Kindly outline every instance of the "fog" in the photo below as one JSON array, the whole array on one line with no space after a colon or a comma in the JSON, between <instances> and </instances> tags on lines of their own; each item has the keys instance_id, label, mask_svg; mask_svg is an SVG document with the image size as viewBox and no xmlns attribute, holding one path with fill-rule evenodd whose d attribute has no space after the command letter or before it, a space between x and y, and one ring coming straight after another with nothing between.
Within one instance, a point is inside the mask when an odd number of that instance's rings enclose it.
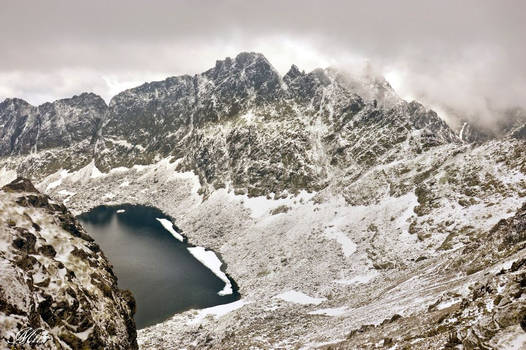
<instances>
[{"instance_id":1,"label":"fog","mask_svg":"<svg viewBox=\"0 0 526 350\"><path fill-rule=\"evenodd\" d=\"M199 73L213 66L216 60L245 51L262 52L283 75L293 63L308 71L320 67L334 66L354 72L361 67L374 67L374 71L385 76L402 98L418 100L435 109L454 126L458 117L491 126L504 117L506 109L519 106L526 109L526 48L523 36L526 31L526 2L520 1L361 1L161 1L130 0L77 2L52 0L48 1L2 0L0 20L2 54L0 58L0 99L7 97L21 97L34 104L91 91L103 96L107 101L118 92L146 81L157 80L174 75Z\"/></svg>"}]
</instances>

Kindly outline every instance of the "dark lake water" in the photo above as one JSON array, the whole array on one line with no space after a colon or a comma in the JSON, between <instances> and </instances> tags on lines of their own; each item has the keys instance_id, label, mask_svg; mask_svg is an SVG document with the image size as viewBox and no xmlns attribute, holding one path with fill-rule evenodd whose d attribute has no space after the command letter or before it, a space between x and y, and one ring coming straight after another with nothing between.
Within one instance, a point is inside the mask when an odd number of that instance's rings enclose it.
<instances>
[{"instance_id":1,"label":"dark lake water","mask_svg":"<svg viewBox=\"0 0 526 350\"><path fill-rule=\"evenodd\" d=\"M188 250L192 246L176 239L156 218L171 220L159 210L151 207L132 205L120 205L118 206L99 206L77 217L87 231L101 247L107 257L114 267L114 272L118 278L118 288L131 290L136 300L137 308L135 319L138 328L142 328L162 321L179 312L194 308L204 308L235 301L240 298L234 282L234 293L222 296L217 293L225 288L225 282L194 257ZM124 211L117 214L117 210Z\"/></svg>"}]
</instances>

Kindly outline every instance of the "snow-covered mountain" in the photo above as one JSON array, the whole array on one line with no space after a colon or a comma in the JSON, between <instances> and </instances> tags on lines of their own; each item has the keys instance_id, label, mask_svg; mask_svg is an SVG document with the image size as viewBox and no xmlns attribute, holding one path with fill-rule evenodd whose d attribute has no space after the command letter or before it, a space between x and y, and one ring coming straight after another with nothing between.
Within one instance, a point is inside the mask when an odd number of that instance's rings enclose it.
<instances>
[{"instance_id":1,"label":"snow-covered mountain","mask_svg":"<svg viewBox=\"0 0 526 350\"><path fill-rule=\"evenodd\" d=\"M212 69L194 76L182 76L145 84L116 95L108 105L91 93L35 107L20 100L7 100L0 104L0 173L4 179L20 175L32 178L40 189L78 213L97 205L127 202L154 205L173 217L191 241L221 253L229 273L239 285L242 299L229 307L180 314L156 326L139 331L139 344L145 348L312 348L329 346L344 348L404 347L418 349L438 349L461 342L469 349L483 345L500 349L523 337L519 320L525 307L522 283L515 283L524 273L524 207L526 192L526 168L525 125L519 122L495 137L478 137L466 127L455 132L435 113L419 103L401 100L385 80L375 77L354 77L334 69L317 69L307 74L294 66L282 77L262 55L244 52L233 59L218 61ZM487 325L505 310L512 318Z\"/></svg>"},{"instance_id":2,"label":"snow-covered mountain","mask_svg":"<svg viewBox=\"0 0 526 350\"><path fill-rule=\"evenodd\" d=\"M113 98L108 106L94 94L86 94L34 107L19 99L5 100L0 107L2 131L1 156L15 156L39 153L39 157L25 157L16 167L22 175L47 175L60 168L79 169L94 160L98 169L106 171L112 168L137 164L151 164L154 160L171 156L181 160L180 170L196 171L206 192L230 184L238 191L255 195L281 192L285 190L318 189L326 187L331 179L328 175L336 170L352 172L353 176L390 155L395 157L404 140L411 139L408 151L416 154L424 148L459 141L446 124L433 112L416 102L407 103L398 98L387 82L375 78L367 81L353 79L333 69L319 69L307 74L294 67L282 78L263 55L243 52L235 58L217 62L215 67L199 75L169 78L163 81L150 83L122 92Z\"/></svg>"}]
</instances>

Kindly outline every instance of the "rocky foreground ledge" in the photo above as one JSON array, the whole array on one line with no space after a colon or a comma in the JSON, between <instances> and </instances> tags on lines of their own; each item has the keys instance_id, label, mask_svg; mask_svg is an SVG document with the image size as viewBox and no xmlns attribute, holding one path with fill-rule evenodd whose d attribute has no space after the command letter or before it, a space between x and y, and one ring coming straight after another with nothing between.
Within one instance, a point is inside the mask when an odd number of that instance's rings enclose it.
<instances>
[{"instance_id":1,"label":"rocky foreground ledge","mask_svg":"<svg viewBox=\"0 0 526 350\"><path fill-rule=\"evenodd\" d=\"M64 205L53 201L46 195L39 193L28 179L18 178L0 189L0 349L9 348L8 342L17 341L16 334L27 327L36 330L40 329L40 334L47 334L47 341L42 336L38 349L137 349L136 330L134 319L135 302L131 292L117 289L117 280L108 261L99 247L85 231Z\"/></svg>"}]
</instances>

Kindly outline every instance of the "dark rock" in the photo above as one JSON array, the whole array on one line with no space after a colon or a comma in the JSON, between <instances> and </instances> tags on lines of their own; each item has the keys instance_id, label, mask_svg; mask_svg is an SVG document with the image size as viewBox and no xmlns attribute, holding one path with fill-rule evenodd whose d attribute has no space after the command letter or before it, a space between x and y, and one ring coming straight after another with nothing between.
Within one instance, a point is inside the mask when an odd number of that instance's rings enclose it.
<instances>
[{"instance_id":1,"label":"dark rock","mask_svg":"<svg viewBox=\"0 0 526 350\"><path fill-rule=\"evenodd\" d=\"M8 184L2 187L2 190L14 192L38 192L38 191L33 185L29 179L19 177L15 179L15 180Z\"/></svg>"},{"instance_id":2,"label":"dark rock","mask_svg":"<svg viewBox=\"0 0 526 350\"><path fill-rule=\"evenodd\" d=\"M53 247L52 245L44 245L40 247L39 246L38 251L40 254L50 258L52 258L56 256L56 251Z\"/></svg>"}]
</instances>

